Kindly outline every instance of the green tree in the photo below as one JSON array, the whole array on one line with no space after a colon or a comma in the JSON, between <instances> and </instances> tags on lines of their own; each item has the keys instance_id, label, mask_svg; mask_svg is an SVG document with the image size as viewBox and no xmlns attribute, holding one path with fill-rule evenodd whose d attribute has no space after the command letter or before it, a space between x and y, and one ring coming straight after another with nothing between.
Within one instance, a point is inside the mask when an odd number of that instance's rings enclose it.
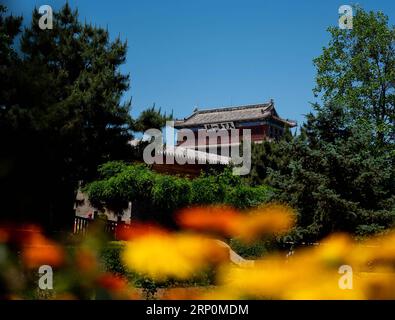
<instances>
[{"instance_id":1,"label":"green tree","mask_svg":"<svg viewBox=\"0 0 395 320\"><path fill-rule=\"evenodd\" d=\"M166 113L162 115L160 107L158 110L155 107L155 103L152 107L142 111L138 118L135 121L134 127L135 131L144 132L149 129L153 128L160 129L166 126L166 121L169 121L173 119L173 115L172 114L168 116L167 117Z\"/></svg>"},{"instance_id":2,"label":"green tree","mask_svg":"<svg viewBox=\"0 0 395 320\"><path fill-rule=\"evenodd\" d=\"M31 25L25 28L21 35L19 55L15 53L13 41L19 32L21 19L4 16L5 10L1 8L0 33L1 48L0 129L0 169L1 219L38 222L51 229L71 229L74 214L73 205L80 181L92 180L96 176L98 165L114 159L128 159L133 156L129 142L135 124L130 115L130 101L123 102L122 97L129 87L129 75L121 73L120 67L126 60L127 44L119 38L111 40L108 30L78 21L78 10L73 11L67 3L62 9L54 13L53 30L41 30L38 25L40 14L34 9Z\"/></svg>"},{"instance_id":3,"label":"green tree","mask_svg":"<svg viewBox=\"0 0 395 320\"><path fill-rule=\"evenodd\" d=\"M290 155L284 152L284 148L292 141L293 137L289 129L287 129L282 137L274 142L270 141L265 141L260 144L252 144L251 161L252 164L251 171L247 179L253 185L258 185L270 183L270 171L275 169L275 171L286 168L291 158Z\"/></svg>"},{"instance_id":4,"label":"green tree","mask_svg":"<svg viewBox=\"0 0 395 320\"><path fill-rule=\"evenodd\" d=\"M4 103L10 101L14 93L14 89L12 86L15 80L15 75L14 71L19 62L17 54L12 46L16 37L20 32L21 25L22 21L22 17L5 16L6 10L4 6L0 5L0 89L0 99L1 103L0 110L1 121L3 121L3 115L6 105ZM2 122L2 127L6 124Z\"/></svg>"},{"instance_id":5,"label":"green tree","mask_svg":"<svg viewBox=\"0 0 395 320\"><path fill-rule=\"evenodd\" d=\"M362 8L356 7L353 22L353 28L349 30L343 30L337 27L330 27L328 30L332 36L328 47L324 47L322 55L313 60L317 70L316 85L314 92L322 97L325 105L335 102L346 110L348 121L358 120L368 124L367 128L370 128L372 133L380 144L394 141L395 135L395 27L388 24L388 17L381 12L365 12Z\"/></svg>"},{"instance_id":6,"label":"green tree","mask_svg":"<svg viewBox=\"0 0 395 320\"><path fill-rule=\"evenodd\" d=\"M334 142L327 142L323 140L317 142L314 134L314 143L307 134L301 135L286 147L283 151L293 155L288 167L275 171L271 171L271 180L274 187L278 190L278 200L287 202L298 211L298 227L295 233L295 240L314 241L323 237L330 233L341 231L357 234L380 231L392 225L395 220L394 174L394 169L389 166L390 160L384 154L371 154L372 136L367 132L365 127L350 128L350 135L346 138L336 138ZM311 129L311 124L308 120L306 127Z\"/></svg>"},{"instance_id":7,"label":"green tree","mask_svg":"<svg viewBox=\"0 0 395 320\"><path fill-rule=\"evenodd\" d=\"M277 199L288 203L298 211L298 225L292 236L294 240L315 241L332 232L343 231L361 235L378 232L393 225L395 220L394 95L394 28L388 26L388 18L381 13L366 12L357 7L353 30L342 30L336 27L328 28L332 37L328 47L324 48L322 55L314 60L317 70L315 94L322 98L323 104L313 104L313 112L306 116L306 121L299 136L269 146L265 144L256 148L252 176L252 182L257 183L266 182L278 190L276 194Z\"/></svg>"}]
</instances>

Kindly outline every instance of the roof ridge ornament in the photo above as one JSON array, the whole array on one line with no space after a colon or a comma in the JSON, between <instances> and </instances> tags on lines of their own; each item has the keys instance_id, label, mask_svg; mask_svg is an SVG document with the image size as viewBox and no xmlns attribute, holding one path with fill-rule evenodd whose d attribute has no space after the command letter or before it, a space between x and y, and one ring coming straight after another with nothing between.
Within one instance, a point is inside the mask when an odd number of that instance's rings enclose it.
<instances>
[{"instance_id":1,"label":"roof ridge ornament","mask_svg":"<svg viewBox=\"0 0 395 320\"><path fill-rule=\"evenodd\" d=\"M226 123L238 121L238 122L242 121L246 122L251 121L259 121L271 117L278 118L277 120L281 122L287 122L287 120L281 118L275 109L274 103L274 99L271 99L264 103L253 104L209 109L199 109L196 107L192 113L182 121L176 122L176 128L179 129L185 127L196 127L208 124L213 124ZM291 123L290 127L294 127Z\"/></svg>"}]
</instances>

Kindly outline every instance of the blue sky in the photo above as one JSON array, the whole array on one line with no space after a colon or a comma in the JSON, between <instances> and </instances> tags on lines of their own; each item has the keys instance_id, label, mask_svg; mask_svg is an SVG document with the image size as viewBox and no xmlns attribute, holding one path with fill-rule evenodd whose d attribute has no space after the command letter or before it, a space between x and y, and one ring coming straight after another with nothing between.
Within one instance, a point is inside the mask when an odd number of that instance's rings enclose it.
<instances>
[{"instance_id":1,"label":"blue sky","mask_svg":"<svg viewBox=\"0 0 395 320\"><path fill-rule=\"evenodd\" d=\"M121 69L131 75L131 87L124 98L133 97L133 116L154 103L169 113L174 109L174 115L179 118L189 115L195 107L205 108L265 102L273 98L280 116L303 122L305 114L311 110L310 102L314 101L313 93L315 70L311 60L320 54L323 46L328 43L329 37L326 31L328 26L337 25L339 5L357 3L367 10L380 10L388 15L392 25L395 19L395 0L375 0L353 2L341 1L324 1L302 0L298 1L218 0L150 0L146 1L128 0L97 1L89 0L69 0L70 5L79 10L81 20L86 20L100 26L108 27L112 37L120 36L128 42L127 62ZM66 2L59 0L14 0L7 3L13 14L23 14L28 20L34 6L49 4L56 10Z\"/></svg>"}]
</instances>

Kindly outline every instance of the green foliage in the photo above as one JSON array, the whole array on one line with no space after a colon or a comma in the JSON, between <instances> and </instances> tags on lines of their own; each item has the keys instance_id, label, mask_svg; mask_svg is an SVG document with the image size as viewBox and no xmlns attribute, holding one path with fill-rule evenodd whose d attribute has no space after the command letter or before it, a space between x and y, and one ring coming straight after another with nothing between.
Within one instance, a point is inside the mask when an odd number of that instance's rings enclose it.
<instances>
[{"instance_id":1,"label":"green foliage","mask_svg":"<svg viewBox=\"0 0 395 320\"><path fill-rule=\"evenodd\" d=\"M276 143L266 143L253 147L253 166L250 181L254 184L267 183L277 190L274 198L287 203L298 210L298 225L287 239L293 241L315 241L332 232L343 231L355 234L360 236L380 232L394 225L395 219L395 172L394 79L395 52L394 47L394 28L388 26L388 19L381 13L367 13L357 7L353 30L342 30L336 27L329 28L332 37L328 47L324 48L322 55L314 60L317 70L317 85L314 91L323 98L323 105L313 104L314 113L309 113L299 136Z\"/></svg>"},{"instance_id":2,"label":"green foliage","mask_svg":"<svg viewBox=\"0 0 395 320\"><path fill-rule=\"evenodd\" d=\"M284 169L288 165L291 158L289 154L284 153L284 148L288 143L292 141L293 137L289 129L286 129L284 135L274 143L270 141L265 141L260 144L253 144L252 147L251 161L252 163L251 172L247 179L253 185L258 185L270 183L270 171Z\"/></svg>"},{"instance_id":3,"label":"green foliage","mask_svg":"<svg viewBox=\"0 0 395 320\"><path fill-rule=\"evenodd\" d=\"M156 293L158 288L158 284L153 280L145 276L129 271L123 263L121 259L121 255L124 248L124 243L117 241L111 241L107 246L103 248L100 259L103 265L103 271L107 272L111 272L113 274L125 277L138 288L142 288L144 295L146 299L153 299Z\"/></svg>"},{"instance_id":4,"label":"green foliage","mask_svg":"<svg viewBox=\"0 0 395 320\"><path fill-rule=\"evenodd\" d=\"M260 204L269 202L273 198L275 193L274 190L266 185L261 185L254 187L244 184L240 184L229 189L227 193L226 193L224 202L229 205L237 208L244 209L255 207L259 206Z\"/></svg>"},{"instance_id":5,"label":"green foliage","mask_svg":"<svg viewBox=\"0 0 395 320\"><path fill-rule=\"evenodd\" d=\"M218 185L216 176L203 176L205 177L200 177L195 180L192 186L192 202L197 205L212 204L214 203L223 196L225 192L223 189L224 185Z\"/></svg>"},{"instance_id":6,"label":"green foliage","mask_svg":"<svg viewBox=\"0 0 395 320\"><path fill-rule=\"evenodd\" d=\"M220 174L211 173L209 174L204 174L192 181L192 195L191 204L201 205L218 204L226 204L241 209L251 208L270 201L274 194L274 189L266 185L261 185L251 186L248 180L243 179L239 176L233 175L231 169L226 169Z\"/></svg>"},{"instance_id":7,"label":"green foliage","mask_svg":"<svg viewBox=\"0 0 395 320\"><path fill-rule=\"evenodd\" d=\"M317 68L316 86L314 90L316 95L321 95L325 104L335 102L346 110L348 118L351 122L358 120L368 125L380 145L394 139L395 103L395 27L388 24L388 17L381 12L365 12L361 7L354 7L355 15L353 19L353 28L349 30L343 30L337 27L332 27L328 29L332 37L328 47L324 48L321 56L317 57L314 61Z\"/></svg>"},{"instance_id":8,"label":"green foliage","mask_svg":"<svg viewBox=\"0 0 395 320\"><path fill-rule=\"evenodd\" d=\"M155 182L152 191L152 201L155 206L160 210L164 212L172 212L179 208L186 206L190 203L191 195L191 182L187 179L183 179L178 177L170 176L162 175L164 176L157 175L155 178Z\"/></svg>"},{"instance_id":9,"label":"green foliage","mask_svg":"<svg viewBox=\"0 0 395 320\"><path fill-rule=\"evenodd\" d=\"M5 101L10 99L14 93L13 83L16 75L14 74L13 69L18 63L17 55L15 50L12 45L16 36L20 33L22 17L8 16L3 16L7 9L2 5L0 3L0 89L0 101ZM0 111L0 121L4 120L1 117L3 111Z\"/></svg>"},{"instance_id":10,"label":"green foliage","mask_svg":"<svg viewBox=\"0 0 395 320\"><path fill-rule=\"evenodd\" d=\"M148 277L144 276L139 276L135 279L134 283L138 288L142 288L143 293L146 300L152 300L154 299L158 289L158 284L152 279Z\"/></svg>"},{"instance_id":11,"label":"green foliage","mask_svg":"<svg viewBox=\"0 0 395 320\"><path fill-rule=\"evenodd\" d=\"M126 165L124 162L118 161L110 161L99 166L98 169L99 177L105 179L117 174L121 172L126 169Z\"/></svg>"},{"instance_id":12,"label":"green foliage","mask_svg":"<svg viewBox=\"0 0 395 320\"><path fill-rule=\"evenodd\" d=\"M120 69L126 58L127 44L119 38L111 39L108 30L79 21L78 12L66 4L58 11L54 11L53 29L45 33L39 28L38 21L41 16L35 8L33 12L31 24L21 32L21 17L5 16L4 6L0 8L0 136L8 138L0 140L0 193L2 197L2 219L29 221L42 224L49 229L62 229L71 230L74 216L73 206L80 181L92 180L96 176L98 165L114 159L131 159L134 155L129 143L136 123L130 117L130 102L123 103L121 98L129 87L129 75L122 73ZM148 123L151 115L157 123L162 117L159 111L144 113L144 123ZM119 169L109 166L102 169L104 176L113 174ZM15 38L20 38L20 49L14 50ZM120 186L113 185L113 190L106 193L119 193Z\"/></svg>"},{"instance_id":13,"label":"green foliage","mask_svg":"<svg viewBox=\"0 0 395 320\"><path fill-rule=\"evenodd\" d=\"M356 230L356 235L362 238L363 238L372 234L377 234L385 230L385 228L384 226L373 223L374 224L366 225L359 225Z\"/></svg>"},{"instance_id":14,"label":"green foliage","mask_svg":"<svg viewBox=\"0 0 395 320\"><path fill-rule=\"evenodd\" d=\"M101 253L101 260L103 264L105 271L110 272L114 274L122 276L126 276L128 272L125 266L121 260L121 254L124 249L124 243L117 241L113 241L108 243L106 247L104 247Z\"/></svg>"},{"instance_id":15,"label":"green foliage","mask_svg":"<svg viewBox=\"0 0 395 320\"><path fill-rule=\"evenodd\" d=\"M246 244L246 243L235 238L231 239L229 245L234 251L245 259L258 259L264 256L269 252L275 250L275 245L273 241L264 240L256 241L250 244Z\"/></svg>"},{"instance_id":16,"label":"green foliage","mask_svg":"<svg viewBox=\"0 0 395 320\"><path fill-rule=\"evenodd\" d=\"M173 213L181 208L192 205L227 204L239 208L246 208L253 207L266 202L273 196L273 189L265 186L250 187L240 177L232 175L231 169L226 169L223 173L204 174L193 180L176 176L171 176L159 174L152 171L145 165L133 165L117 164L113 162L99 168L99 172L106 171L105 175L101 174L103 179L95 181L86 186L85 190L92 204L99 208L105 207L120 212L126 207L129 200L133 202L134 215L138 218L144 220L152 220L170 226L174 226ZM112 172L112 177L106 174Z\"/></svg>"},{"instance_id":17,"label":"green foliage","mask_svg":"<svg viewBox=\"0 0 395 320\"><path fill-rule=\"evenodd\" d=\"M154 104L153 107L145 110L143 111L142 112L136 120L134 125L134 129L135 131L144 132L149 129L153 128L160 129L166 126L166 121L169 121L173 119L173 115L172 114L168 116L166 114L162 114L160 109L156 110Z\"/></svg>"},{"instance_id":18,"label":"green foliage","mask_svg":"<svg viewBox=\"0 0 395 320\"><path fill-rule=\"evenodd\" d=\"M278 190L278 200L285 201L298 210L299 237L309 241L313 241L335 231L343 231L353 233L358 233L362 225L371 225L370 231L379 231L383 228L391 226L395 220L393 202L389 201L394 196L394 188L393 184L394 170L388 157L380 153L372 154L372 138L364 128L351 128L348 138L338 138L333 142L326 142L322 140L317 143L313 142L308 138L301 136L291 143L283 151L294 155L288 167L281 171L271 171L271 180L273 184ZM311 126L308 121L307 127ZM378 228L373 228L374 224Z\"/></svg>"}]
</instances>

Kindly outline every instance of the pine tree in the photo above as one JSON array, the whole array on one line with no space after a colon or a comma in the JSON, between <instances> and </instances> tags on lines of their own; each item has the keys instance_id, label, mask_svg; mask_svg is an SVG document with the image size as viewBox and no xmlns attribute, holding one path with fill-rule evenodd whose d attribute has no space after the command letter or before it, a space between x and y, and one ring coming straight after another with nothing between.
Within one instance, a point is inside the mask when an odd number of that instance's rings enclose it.
<instances>
[{"instance_id":1,"label":"pine tree","mask_svg":"<svg viewBox=\"0 0 395 320\"><path fill-rule=\"evenodd\" d=\"M74 214L73 208L76 194L80 181L91 181L97 174L97 166L110 160L129 159L133 155L129 144L135 124L130 115L130 101L123 102L122 96L129 87L129 75L121 73L120 66L126 61L127 43L118 38L111 40L108 30L79 21L77 9L73 11L67 3L61 10L54 12L53 29L41 30L38 24L40 14L34 9L31 24L21 33L20 56L15 53L13 40L19 31L20 20L1 16L0 25L1 56L5 55L7 65L0 70L13 78L1 77L2 85L0 91L0 129L1 133L0 158L1 168L0 185L2 210L0 219L38 222L51 229L62 229L71 230Z\"/></svg>"},{"instance_id":2,"label":"pine tree","mask_svg":"<svg viewBox=\"0 0 395 320\"><path fill-rule=\"evenodd\" d=\"M332 232L342 231L363 235L381 231L395 224L395 144L394 91L395 31L393 27L388 26L388 18L382 13L366 12L357 7L353 30L341 30L337 28L329 28L332 38L329 45L314 62L317 68L317 85L314 92L322 98L323 104L313 104L313 112L308 114L300 135L287 143L280 143L266 148L255 161L255 169L259 176L254 181L267 182L278 190L277 199L288 203L298 211L298 225L292 236L295 240L314 241Z\"/></svg>"}]
</instances>

